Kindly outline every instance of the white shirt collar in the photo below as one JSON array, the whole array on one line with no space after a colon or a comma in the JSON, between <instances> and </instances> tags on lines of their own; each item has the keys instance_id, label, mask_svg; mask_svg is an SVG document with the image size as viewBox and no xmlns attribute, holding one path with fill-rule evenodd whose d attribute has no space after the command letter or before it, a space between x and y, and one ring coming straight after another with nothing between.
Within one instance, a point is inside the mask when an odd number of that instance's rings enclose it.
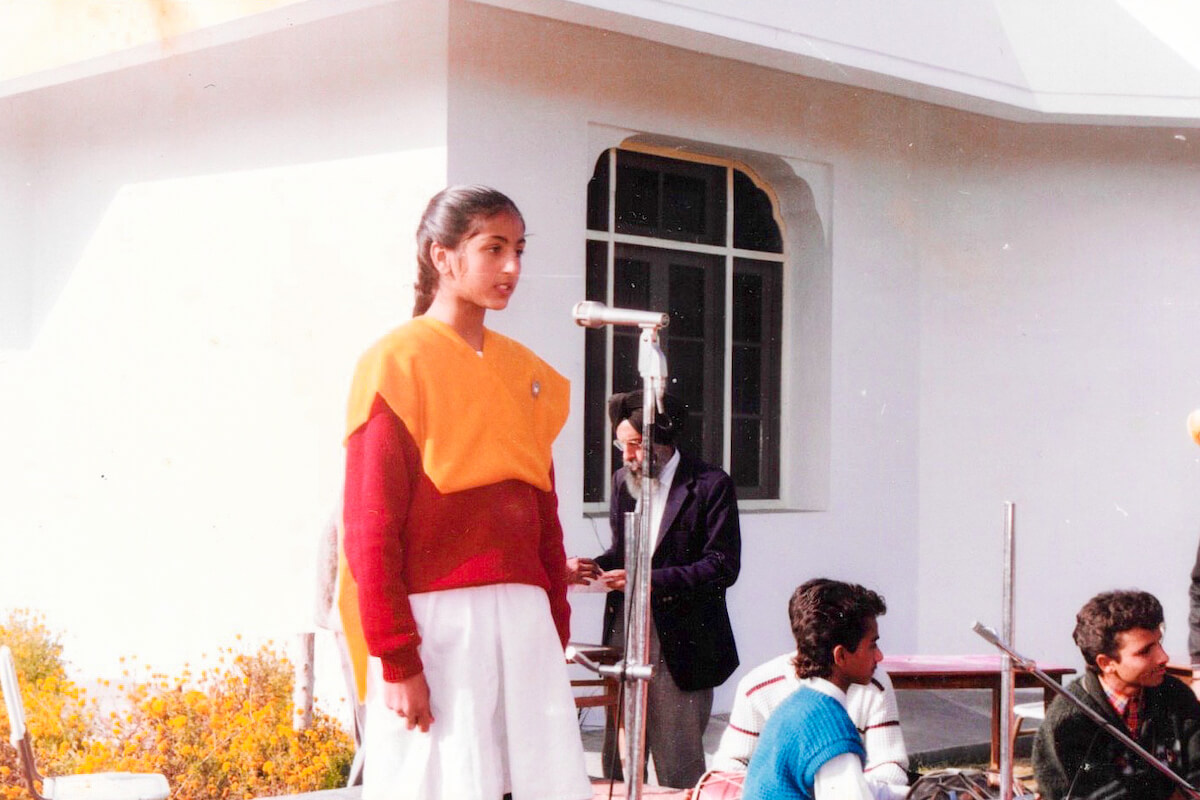
<instances>
[{"instance_id":1,"label":"white shirt collar","mask_svg":"<svg viewBox=\"0 0 1200 800\"><path fill-rule=\"evenodd\" d=\"M826 679L822 678L812 678L805 684L810 688L837 700L842 707L846 707L847 700L845 692Z\"/></svg>"},{"instance_id":2,"label":"white shirt collar","mask_svg":"<svg viewBox=\"0 0 1200 800\"><path fill-rule=\"evenodd\" d=\"M658 480L660 486L664 487L668 490L671 488L675 472L680 460L680 451L675 448L673 454L663 466L660 472Z\"/></svg>"}]
</instances>

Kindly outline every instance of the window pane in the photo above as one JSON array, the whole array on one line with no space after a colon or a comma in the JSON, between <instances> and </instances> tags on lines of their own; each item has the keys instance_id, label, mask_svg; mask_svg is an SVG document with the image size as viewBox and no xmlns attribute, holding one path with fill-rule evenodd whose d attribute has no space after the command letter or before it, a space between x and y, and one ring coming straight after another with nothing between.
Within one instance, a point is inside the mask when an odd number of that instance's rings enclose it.
<instances>
[{"instance_id":1,"label":"window pane","mask_svg":"<svg viewBox=\"0 0 1200 800\"><path fill-rule=\"evenodd\" d=\"M759 483L761 446L759 421L754 418L735 418L732 422L732 447L733 451L731 475L737 487L747 486L756 487Z\"/></svg>"},{"instance_id":2,"label":"window pane","mask_svg":"<svg viewBox=\"0 0 1200 800\"><path fill-rule=\"evenodd\" d=\"M667 349L668 364L670 372L670 392L676 395L688 405L690 413L703 415L706 409L704 394L706 371L704 342L695 340L678 340L672 339Z\"/></svg>"},{"instance_id":3,"label":"window pane","mask_svg":"<svg viewBox=\"0 0 1200 800\"><path fill-rule=\"evenodd\" d=\"M615 307L646 310L650 308L651 297L650 266L646 261L624 258L617 258L614 271L613 303Z\"/></svg>"},{"instance_id":4,"label":"window pane","mask_svg":"<svg viewBox=\"0 0 1200 800\"><path fill-rule=\"evenodd\" d=\"M604 500L608 479L606 461L609 447L604 415L586 414L584 423L584 502L597 502ZM584 406L603 408L608 392L605 377L607 334L604 328L585 329L585 363L589 366L584 375ZM589 241L586 248L587 266L585 299L602 302L606 301L607 271L607 246L604 242Z\"/></svg>"},{"instance_id":5,"label":"window pane","mask_svg":"<svg viewBox=\"0 0 1200 800\"><path fill-rule=\"evenodd\" d=\"M659 226L659 174L651 170L631 167L618 170L616 190L616 219L618 230L633 228L656 230Z\"/></svg>"},{"instance_id":6,"label":"window pane","mask_svg":"<svg viewBox=\"0 0 1200 800\"><path fill-rule=\"evenodd\" d=\"M674 337L703 337L705 331L706 301L705 294L706 284L702 269L682 264L672 264L670 268L669 282L670 308L670 323L664 335Z\"/></svg>"},{"instance_id":7,"label":"window pane","mask_svg":"<svg viewBox=\"0 0 1200 800\"><path fill-rule=\"evenodd\" d=\"M645 260L626 258L617 258L614 270L613 304L617 307L641 309L649 309L652 293L651 276L651 265ZM618 326L613 328L613 378L612 391L629 391L642 385L638 369L638 354L639 332L636 328Z\"/></svg>"},{"instance_id":8,"label":"window pane","mask_svg":"<svg viewBox=\"0 0 1200 800\"><path fill-rule=\"evenodd\" d=\"M782 267L781 263L735 258L733 283L734 297L734 348L732 356L732 413L735 417L732 461L741 478L737 480L739 497L752 498L777 497L779 481L780 379L782 291Z\"/></svg>"},{"instance_id":9,"label":"window pane","mask_svg":"<svg viewBox=\"0 0 1200 800\"><path fill-rule=\"evenodd\" d=\"M731 398L733 414L760 414L762 407L762 389L761 350L757 345L735 345L733 349Z\"/></svg>"},{"instance_id":10,"label":"window pane","mask_svg":"<svg viewBox=\"0 0 1200 800\"><path fill-rule=\"evenodd\" d=\"M616 232L674 240L719 245L725 244L726 213L726 167L690 162L628 151L617 151Z\"/></svg>"},{"instance_id":11,"label":"window pane","mask_svg":"<svg viewBox=\"0 0 1200 800\"><path fill-rule=\"evenodd\" d=\"M638 369L639 334L631 333L629 328L613 328L613 391L630 391L641 387L642 382Z\"/></svg>"},{"instance_id":12,"label":"window pane","mask_svg":"<svg viewBox=\"0 0 1200 800\"><path fill-rule=\"evenodd\" d=\"M588 185L587 196L587 227L591 230L603 231L608 229L609 185L609 151L605 151L598 159L593 176Z\"/></svg>"},{"instance_id":13,"label":"window pane","mask_svg":"<svg viewBox=\"0 0 1200 800\"><path fill-rule=\"evenodd\" d=\"M586 300L606 302L607 298L607 244L599 241L587 241L586 246ZM590 331L598 329L587 329Z\"/></svg>"},{"instance_id":14,"label":"window pane","mask_svg":"<svg viewBox=\"0 0 1200 800\"><path fill-rule=\"evenodd\" d=\"M782 254L782 236L773 214L773 205L769 196L752 181L746 174L739 170L734 170L734 247L741 249L756 250Z\"/></svg>"},{"instance_id":15,"label":"window pane","mask_svg":"<svg viewBox=\"0 0 1200 800\"><path fill-rule=\"evenodd\" d=\"M663 207L662 235L680 239L697 240L703 239L707 231L706 216L707 186L704 180L697 177L666 174L663 178L663 196L670 199Z\"/></svg>"},{"instance_id":16,"label":"window pane","mask_svg":"<svg viewBox=\"0 0 1200 800\"><path fill-rule=\"evenodd\" d=\"M681 451L692 454L700 454L704 453L703 442L705 434L702 422L702 418L696 415L689 415L688 421L681 435L677 436L677 446ZM711 463L712 459L701 456L705 460ZM719 463L721 459L717 459L715 463Z\"/></svg>"},{"instance_id":17,"label":"window pane","mask_svg":"<svg viewBox=\"0 0 1200 800\"><path fill-rule=\"evenodd\" d=\"M762 278L757 274L735 270L733 281L733 323L732 337L736 341L762 342L762 323L763 295Z\"/></svg>"}]
</instances>

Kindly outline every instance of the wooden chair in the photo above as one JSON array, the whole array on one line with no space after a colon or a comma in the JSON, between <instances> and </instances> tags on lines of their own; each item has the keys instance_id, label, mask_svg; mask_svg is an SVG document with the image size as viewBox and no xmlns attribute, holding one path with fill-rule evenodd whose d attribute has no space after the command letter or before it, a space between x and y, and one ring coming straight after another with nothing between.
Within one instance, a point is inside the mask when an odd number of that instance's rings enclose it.
<instances>
[{"instance_id":1,"label":"wooden chair","mask_svg":"<svg viewBox=\"0 0 1200 800\"><path fill-rule=\"evenodd\" d=\"M0 646L0 689L3 693L10 726L10 740L18 752L20 765L28 790L35 800L166 800L170 793L168 782L163 774L116 772L45 777L37 771L31 738L26 727L25 713L12 654L9 646ZM43 786L40 794L36 786L39 782Z\"/></svg>"},{"instance_id":2,"label":"wooden chair","mask_svg":"<svg viewBox=\"0 0 1200 800\"><path fill-rule=\"evenodd\" d=\"M1022 730L1022 723L1026 720L1041 722L1044 718L1046 705L1043 701L1016 704L1013 708L1013 722L1011 731L1010 746L1009 752L1015 754L1015 747L1018 736L1023 734L1027 735L1035 733L1034 729Z\"/></svg>"}]
</instances>

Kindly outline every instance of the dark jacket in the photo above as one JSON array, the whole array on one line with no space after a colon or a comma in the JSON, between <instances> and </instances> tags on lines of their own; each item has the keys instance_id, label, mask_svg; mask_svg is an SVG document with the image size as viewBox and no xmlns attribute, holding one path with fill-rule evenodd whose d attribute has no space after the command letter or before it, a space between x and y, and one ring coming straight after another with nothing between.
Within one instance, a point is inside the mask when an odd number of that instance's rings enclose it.
<instances>
[{"instance_id":1,"label":"dark jacket","mask_svg":"<svg viewBox=\"0 0 1200 800\"><path fill-rule=\"evenodd\" d=\"M1063 697L1056 697L1049 707L1035 739L1033 750L1034 772L1042 799L1091 798L1098 800L1158 800L1169 797L1175 788L1170 780L1157 772ZM1133 739L1195 786L1200 775L1200 704L1189 688L1169 675L1160 686L1144 688L1139 732ZM1090 670L1069 685L1068 691L1123 732L1127 731L1106 697L1095 671Z\"/></svg>"},{"instance_id":2,"label":"dark jacket","mask_svg":"<svg viewBox=\"0 0 1200 800\"><path fill-rule=\"evenodd\" d=\"M665 663L678 688L689 691L719 686L733 673L739 662L726 602L726 589L736 581L740 567L740 528L734 484L724 471L681 452L661 523L666 533L652 554L651 607ZM610 510L613 545L595 559L604 570L625 568L624 513L633 510L636 502L625 486L625 467L615 472ZM604 638L609 642L623 607L623 592L609 592L604 617Z\"/></svg>"}]
</instances>

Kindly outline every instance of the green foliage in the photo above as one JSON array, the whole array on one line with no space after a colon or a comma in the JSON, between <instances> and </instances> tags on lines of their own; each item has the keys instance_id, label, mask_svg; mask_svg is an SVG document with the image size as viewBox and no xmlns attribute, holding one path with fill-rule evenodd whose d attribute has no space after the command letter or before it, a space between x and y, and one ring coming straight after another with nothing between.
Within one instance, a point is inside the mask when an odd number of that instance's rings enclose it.
<instances>
[{"instance_id":1,"label":"green foliage","mask_svg":"<svg viewBox=\"0 0 1200 800\"><path fill-rule=\"evenodd\" d=\"M222 648L214 665L195 674L187 666L179 676L158 675L145 668L140 678L130 668L115 688L115 701L106 702L106 711L66 676L61 643L38 616L18 610L0 628L0 641L12 647L40 769L46 775L108 771L160 772L167 776L175 800L213 800L217 798L249 798L320 790L344 785L354 753L350 736L330 715L315 710L311 728L298 732L293 725L293 668L270 644L249 655ZM26 796L13 747L0 749L0 800L17 800ZM8 739L7 718L0 718L0 732Z\"/></svg>"},{"instance_id":2,"label":"green foliage","mask_svg":"<svg viewBox=\"0 0 1200 800\"><path fill-rule=\"evenodd\" d=\"M9 646L24 679L32 683L38 683L50 678L61 680L66 678L65 668L63 660L63 647L57 636L48 630L41 616L22 608L11 613L4 624L0 626L0 642Z\"/></svg>"}]
</instances>

